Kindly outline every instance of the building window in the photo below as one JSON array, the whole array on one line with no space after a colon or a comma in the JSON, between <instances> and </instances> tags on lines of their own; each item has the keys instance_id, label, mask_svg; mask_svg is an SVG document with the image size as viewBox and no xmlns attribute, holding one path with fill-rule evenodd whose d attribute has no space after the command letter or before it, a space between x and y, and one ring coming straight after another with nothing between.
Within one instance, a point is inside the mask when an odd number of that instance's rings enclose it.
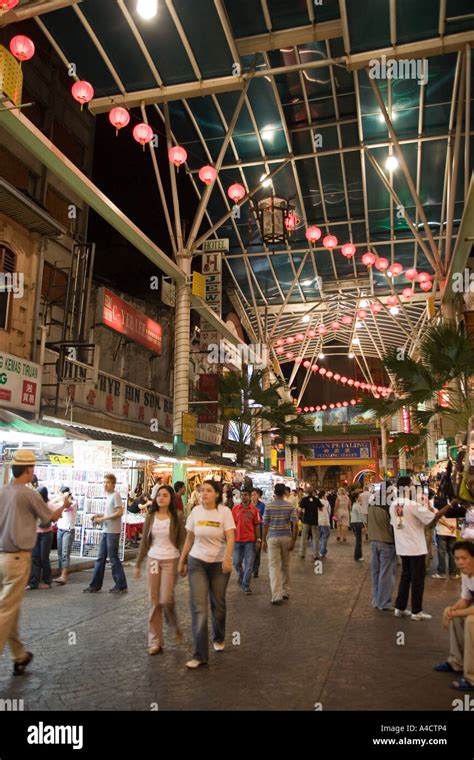
<instances>
[{"instance_id":1,"label":"building window","mask_svg":"<svg viewBox=\"0 0 474 760\"><path fill-rule=\"evenodd\" d=\"M8 278L4 277L0 283L0 329L7 330L8 328L11 309L11 303L12 295L11 288L8 288ZM12 276L16 269L16 257L15 253L5 246L0 245L0 274Z\"/></svg>"}]
</instances>

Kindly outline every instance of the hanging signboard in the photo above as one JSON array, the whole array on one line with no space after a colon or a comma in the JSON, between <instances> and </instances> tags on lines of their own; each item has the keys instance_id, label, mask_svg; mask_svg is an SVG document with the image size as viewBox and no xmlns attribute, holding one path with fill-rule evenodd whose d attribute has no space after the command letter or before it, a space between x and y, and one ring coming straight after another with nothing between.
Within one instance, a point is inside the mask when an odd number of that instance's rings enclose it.
<instances>
[{"instance_id":1,"label":"hanging signboard","mask_svg":"<svg viewBox=\"0 0 474 760\"><path fill-rule=\"evenodd\" d=\"M341 441L323 442L313 443L314 459L369 459L372 455L372 449L370 440L361 440L346 442Z\"/></svg>"},{"instance_id":2,"label":"hanging signboard","mask_svg":"<svg viewBox=\"0 0 474 760\"><path fill-rule=\"evenodd\" d=\"M199 441L213 445L220 446L222 441L223 431L224 426L220 424L207 424L205 425L198 425L196 429L196 437Z\"/></svg>"},{"instance_id":3,"label":"hanging signboard","mask_svg":"<svg viewBox=\"0 0 474 760\"><path fill-rule=\"evenodd\" d=\"M170 307L174 308L176 304L176 288L174 284L171 279L172 278L162 277L161 284L161 299L164 304Z\"/></svg>"},{"instance_id":4,"label":"hanging signboard","mask_svg":"<svg viewBox=\"0 0 474 760\"><path fill-rule=\"evenodd\" d=\"M229 247L230 239L212 239L204 241L202 248L202 252L229 252Z\"/></svg>"},{"instance_id":5,"label":"hanging signboard","mask_svg":"<svg viewBox=\"0 0 474 760\"><path fill-rule=\"evenodd\" d=\"M0 407L5 408L35 412L39 411L41 380L41 369L40 365L4 352L0 352Z\"/></svg>"},{"instance_id":6,"label":"hanging signboard","mask_svg":"<svg viewBox=\"0 0 474 760\"><path fill-rule=\"evenodd\" d=\"M183 412L182 415L182 439L183 443L190 445L195 444L196 438L196 434L197 418L195 415Z\"/></svg>"},{"instance_id":7,"label":"hanging signboard","mask_svg":"<svg viewBox=\"0 0 474 760\"><path fill-rule=\"evenodd\" d=\"M101 288L99 293L98 306L98 318L102 324L125 336L131 340L143 346L159 356L162 352L162 330L161 326L142 312L137 310L111 291L105 288Z\"/></svg>"},{"instance_id":8,"label":"hanging signboard","mask_svg":"<svg viewBox=\"0 0 474 760\"><path fill-rule=\"evenodd\" d=\"M112 470L112 445L111 441L73 441L74 468L78 470Z\"/></svg>"},{"instance_id":9,"label":"hanging signboard","mask_svg":"<svg viewBox=\"0 0 474 760\"><path fill-rule=\"evenodd\" d=\"M209 307L221 317L222 285L222 257L220 252L206 253L202 255L202 276L205 277L205 293L204 300ZM210 345L217 344L220 337L218 332L206 321L202 320L201 324L200 345L202 351L207 351Z\"/></svg>"}]
</instances>

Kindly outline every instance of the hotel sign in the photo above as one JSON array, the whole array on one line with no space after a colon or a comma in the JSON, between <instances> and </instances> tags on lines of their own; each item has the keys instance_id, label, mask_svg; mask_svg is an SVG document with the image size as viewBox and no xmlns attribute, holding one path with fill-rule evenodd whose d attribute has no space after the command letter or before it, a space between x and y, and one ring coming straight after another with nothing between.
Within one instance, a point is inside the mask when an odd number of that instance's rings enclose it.
<instances>
[{"instance_id":1,"label":"hotel sign","mask_svg":"<svg viewBox=\"0 0 474 760\"><path fill-rule=\"evenodd\" d=\"M162 330L161 326L142 312L137 310L107 288L101 288L99 295L99 319L104 325L146 348L157 355L162 354Z\"/></svg>"}]
</instances>

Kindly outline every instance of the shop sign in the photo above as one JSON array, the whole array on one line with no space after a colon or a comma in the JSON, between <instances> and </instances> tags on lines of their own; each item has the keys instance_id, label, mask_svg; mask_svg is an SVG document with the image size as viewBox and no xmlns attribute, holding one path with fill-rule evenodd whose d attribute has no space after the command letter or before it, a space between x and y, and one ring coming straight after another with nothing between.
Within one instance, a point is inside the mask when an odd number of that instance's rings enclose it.
<instances>
[{"instance_id":1,"label":"shop sign","mask_svg":"<svg viewBox=\"0 0 474 760\"><path fill-rule=\"evenodd\" d=\"M314 458L317 459L370 459L372 456L372 448L370 440L360 440L358 441L342 442L337 441L327 442L320 442L313 444Z\"/></svg>"},{"instance_id":2,"label":"shop sign","mask_svg":"<svg viewBox=\"0 0 474 760\"><path fill-rule=\"evenodd\" d=\"M161 299L164 304L170 307L174 308L176 304L176 288L174 284L170 278L162 277L161 284Z\"/></svg>"},{"instance_id":3,"label":"shop sign","mask_svg":"<svg viewBox=\"0 0 474 760\"><path fill-rule=\"evenodd\" d=\"M131 340L143 346L155 354L160 355L162 351L162 330L161 326L142 312L137 310L111 291L102 287L99 292L99 319L104 325L125 336Z\"/></svg>"},{"instance_id":4,"label":"shop sign","mask_svg":"<svg viewBox=\"0 0 474 760\"><path fill-rule=\"evenodd\" d=\"M0 407L5 408L35 412L39 411L41 380L41 369L40 365L7 353L0 352Z\"/></svg>"},{"instance_id":5,"label":"shop sign","mask_svg":"<svg viewBox=\"0 0 474 760\"><path fill-rule=\"evenodd\" d=\"M48 454L48 458L52 464L57 465L63 466L74 465L74 458L71 456L51 454Z\"/></svg>"},{"instance_id":6,"label":"shop sign","mask_svg":"<svg viewBox=\"0 0 474 760\"><path fill-rule=\"evenodd\" d=\"M142 387L131 384L114 376L99 372L97 385L93 386L89 384L71 386L74 404L90 410L91 412L100 411L123 421L128 420L146 425L154 432L159 431L171 432L173 427L173 403L171 399Z\"/></svg>"},{"instance_id":7,"label":"shop sign","mask_svg":"<svg viewBox=\"0 0 474 760\"><path fill-rule=\"evenodd\" d=\"M196 429L196 436L197 440L214 445L220 446L222 442L223 430L224 426L220 424L207 424L205 425L198 425Z\"/></svg>"},{"instance_id":8,"label":"shop sign","mask_svg":"<svg viewBox=\"0 0 474 760\"><path fill-rule=\"evenodd\" d=\"M78 470L112 470L112 445L111 441L73 441L74 466Z\"/></svg>"},{"instance_id":9,"label":"shop sign","mask_svg":"<svg viewBox=\"0 0 474 760\"><path fill-rule=\"evenodd\" d=\"M193 414L182 412L182 439L183 443L190 445L195 444L196 440L197 417Z\"/></svg>"},{"instance_id":10,"label":"shop sign","mask_svg":"<svg viewBox=\"0 0 474 760\"><path fill-rule=\"evenodd\" d=\"M408 434L411 432L410 416L409 409L405 406L403 406L401 411L402 415L402 417L403 433Z\"/></svg>"},{"instance_id":11,"label":"shop sign","mask_svg":"<svg viewBox=\"0 0 474 760\"><path fill-rule=\"evenodd\" d=\"M200 374L198 385L200 399L206 402L204 405L206 410L198 413L198 423L217 423L218 417L218 395L219 377L216 373ZM216 402L214 403L207 403L209 402Z\"/></svg>"}]
</instances>

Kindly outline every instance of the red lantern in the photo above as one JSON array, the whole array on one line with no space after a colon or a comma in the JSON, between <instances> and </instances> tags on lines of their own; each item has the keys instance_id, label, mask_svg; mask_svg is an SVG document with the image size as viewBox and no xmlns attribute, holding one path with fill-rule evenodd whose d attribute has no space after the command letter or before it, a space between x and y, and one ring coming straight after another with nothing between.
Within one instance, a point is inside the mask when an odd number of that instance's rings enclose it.
<instances>
[{"instance_id":1,"label":"red lantern","mask_svg":"<svg viewBox=\"0 0 474 760\"><path fill-rule=\"evenodd\" d=\"M299 222L299 219L294 211L289 211L286 216L284 220L286 230L290 233L295 229Z\"/></svg>"},{"instance_id":2,"label":"red lantern","mask_svg":"<svg viewBox=\"0 0 474 760\"><path fill-rule=\"evenodd\" d=\"M418 280L421 284L421 282L425 282L431 280L431 276L429 273L425 272L420 272L418 275Z\"/></svg>"},{"instance_id":3,"label":"red lantern","mask_svg":"<svg viewBox=\"0 0 474 760\"><path fill-rule=\"evenodd\" d=\"M322 410L326 410L327 409L327 405L322 405L321 408Z\"/></svg>"},{"instance_id":4,"label":"red lantern","mask_svg":"<svg viewBox=\"0 0 474 760\"><path fill-rule=\"evenodd\" d=\"M317 364L313 364L311 367L311 369L314 373L318 372L319 367L318 366Z\"/></svg>"},{"instance_id":5,"label":"red lantern","mask_svg":"<svg viewBox=\"0 0 474 760\"><path fill-rule=\"evenodd\" d=\"M136 141L142 145L144 150L145 144L149 143L153 136L153 132L152 128L148 125L144 123L140 123L134 127L133 132L133 136Z\"/></svg>"},{"instance_id":6,"label":"red lantern","mask_svg":"<svg viewBox=\"0 0 474 760\"><path fill-rule=\"evenodd\" d=\"M432 289L433 285L431 281L432 280L427 280L420 282L420 289L426 292Z\"/></svg>"},{"instance_id":7,"label":"red lantern","mask_svg":"<svg viewBox=\"0 0 474 760\"><path fill-rule=\"evenodd\" d=\"M111 110L109 114L109 120L111 124L115 127L117 136L119 130L125 127L129 124L130 120L130 115L127 109L120 107L116 107Z\"/></svg>"},{"instance_id":8,"label":"red lantern","mask_svg":"<svg viewBox=\"0 0 474 760\"><path fill-rule=\"evenodd\" d=\"M418 275L416 268L412 268L405 271L405 278L410 281L412 282L416 280Z\"/></svg>"},{"instance_id":9,"label":"red lantern","mask_svg":"<svg viewBox=\"0 0 474 760\"><path fill-rule=\"evenodd\" d=\"M338 241L336 237L333 235L327 235L323 240L323 246L328 249L332 250L338 245Z\"/></svg>"},{"instance_id":10,"label":"red lantern","mask_svg":"<svg viewBox=\"0 0 474 760\"><path fill-rule=\"evenodd\" d=\"M329 406L330 409L334 409L335 407L334 403L331 403Z\"/></svg>"},{"instance_id":11,"label":"red lantern","mask_svg":"<svg viewBox=\"0 0 474 760\"><path fill-rule=\"evenodd\" d=\"M303 367L306 369L309 369L311 366L311 362L307 360L303 363Z\"/></svg>"},{"instance_id":12,"label":"red lantern","mask_svg":"<svg viewBox=\"0 0 474 760\"><path fill-rule=\"evenodd\" d=\"M72 86L71 91L74 98L77 101L81 104L81 112L83 109L83 104L90 102L94 95L94 90L92 86L89 82L85 81L78 81Z\"/></svg>"},{"instance_id":13,"label":"red lantern","mask_svg":"<svg viewBox=\"0 0 474 760\"><path fill-rule=\"evenodd\" d=\"M199 177L204 184L210 186L215 180L217 176L217 172L215 168L211 165L207 165L202 167L199 171Z\"/></svg>"},{"instance_id":14,"label":"red lantern","mask_svg":"<svg viewBox=\"0 0 474 760\"><path fill-rule=\"evenodd\" d=\"M361 387L360 386L360 381L355 381L354 383L354 387L357 388Z\"/></svg>"},{"instance_id":15,"label":"red lantern","mask_svg":"<svg viewBox=\"0 0 474 760\"><path fill-rule=\"evenodd\" d=\"M291 360L294 356L293 352L290 351L286 353L286 355L287 359Z\"/></svg>"},{"instance_id":16,"label":"red lantern","mask_svg":"<svg viewBox=\"0 0 474 760\"><path fill-rule=\"evenodd\" d=\"M365 266L369 267L373 265L376 259L375 255L372 253L368 252L362 255L362 262Z\"/></svg>"},{"instance_id":17,"label":"red lantern","mask_svg":"<svg viewBox=\"0 0 474 760\"><path fill-rule=\"evenodd\" d=\"M327 333L327 329L325 325L324 324L320 324L318 328L318 331L320 335L323 335Z\"/></svg>"},{"instance_id":18,"label":"red lantern","mask_svg":"<svg viewBox=\"0 0 474 760\"><path fill-rule=\"evenodd\" d=\"M19 0L0 0L0 14L1 14L13 9L18 4Z\"/></svg>"},{"instance_id":19,"label":"red lantern","mask_svg":"<svg viewBox=\"0 0 474 760\"><path fill-rule=\"evenodd\" d=\"M316 406L316 410L318 413L321 409L321 406Z\"/></svg>"},{"instance_id":20,"label":"red lantern","mask_svg":"<svg viewBox=\"0 0 474 760\"><path fill-rule=\"evenodd\" d=\"M310 243L314 243L318 241L321 237L322 233L321 229L314 225L307 228L305 235L307 239Z\"/></svg>"},{"instance_id":21,"label":"red lantern","mask_svg":"<svg viewBox=\"0 0 474 760\"><path fill-rule=\"evenodd\" d=\"M246 192L245 188L239 183L233 183L228 189L228 194L229 198L235 202L233 203L238 203L245 196Z\"/></svg>"},{"instance_id":22,"label":"red lantern","mask_svg":"<svg viewBox=\"0 0 474 760\"><path fill-rule=\"evenodd\" d=\"M312 406L309 408L310 412L314 412L315 410L314 406Z\"/></svg>"},{"instance_id":23,"label":"red lantern","mask_svg":"<svg viewBox=\"0 0 474 760\"><path fill-rule=\"evenodd\" d=\"M314 329L310 329L307 334L310 338L312 338L316 337L316 331Z\"/></svg>"},{"instance_id":24,"label":"red lantern","mask_svg":"<svg viewBox=\"0 0 474 760\"><path fill-rule=\"evenodd\" d=\"M284 353L284 348L280 346L276 348L276 352L279 356L280 355Z\"/></svg>"},{"instance_id":25,"label":"red lantern","mask_svg":"<svg viewBox=\"0 0 474 760\"><path fill-rule=\"evenodd\" d=\"M320 375L321 374L323 376L325 375L327 371L326 368L323 367L318 369Z\"/></svg>"},{"instance_id":26,"label":"red lantern","mask_svg":"<svg viewBox=\"0 0 474 760\"><path fill-rule=\"evenodd\" d=\"M21 62L26 61L32 58L35 52L35 47L33 41L29 38L23 35L17 35L11 39L9 47L13 55Z\"/></svg>"},{"instance_id":27,"label":"red lantern","mask_svg":"<svg viewBox=\"0 0 474 760\"><path fill-rule=\"evenodd\" d=\"M359 319L365 319L367 315L367 311L364 309L360 309L357 311L357 315Z\"/></svg>"},{"instance_id":28,"label":"red lantern","mask_svg":"<svg viewBox=\"0 0 474 760\"><path fill-rule=\"evenodd\" d=\"M336 407L339 408L342 406L341 402L336 402Z\"/></svg>"},{"instance_id":29,"label":"red lantern","mask_svg":"<svg viewBox=\"0 0 474 760\"><path fill-rule=\"evenodd\" d=\"M332 378L334 373L332 371L328 370L326 374L326 376L329 380L330 379Z\"/></svg>"},{"instance_id":30,"label":"red lantern","mask_svg":"<svg viewBox=\"0 0 474 760\"><path fill-rule=\"evenodd\" d=\"M291 336L290 336L286 339L286 343L290 345L294 343L295 342L293 337Z\"/></svg>"},{"instance_id":31,"label":"red lantern","mask_svg":"<svg viewBox=\"0 0 474 760\"><path fill-rule=\"evenodd\" d=\"M348 379L346 378L348 377L342 376L341 378L341 382L342 384L346 384Z\"/></svg>"},{"instance_id":32,"label":"red lantern","mask_svg":"<svg viewBox=\"0 0 474 760\"><path fill-rule=\"evenodd\" d=\"M279 338L278 340L277 338L276 344L277 346L281 346L284 345L284 341L285 342L283 338Z\"/></svg>"},{"instance_id":33,"label":"red lantern","mask_svg":"<svg viewBox=\"0 0 474 760\"><path fill-rule=\"evenodd\" d=\"M342 406L345 407L347 407L349 404L349 402L345 401L343 403L342 401Z\"/></svg>"},{"instance_id":34,"label":"red lantern","mask_svg":"<svg viewBox=\"0 0 474 760\"><path fill-rule=\"evenodd\" d=\"M304 412L308 412L309 411L309 407L305 406L307 407L304 407Z\"/></svg>"},{"instance_id":35,"label":"red lantern","mask_svg":"<svg viewBox=\"0 0 474 760\"><path fill-rule=\"evenodd\" d=\"M389 273L394 277L399 276L402 272L403 271L403 267L400 263L394 262L389 268Z\"/></svg>"},{"instance_id":36,"label":"red lantern","mask_svg":"<svg viewBox=\"0 0 474 760\"><path fill-rule=\"evenodd\" d=\"M370 307L373 314L375 314L379 313L382 309L382 305L378 302L373 302Z\"/></svg>"},{"instance_id":37,"label":"red lantern","mask_svg":"<svg viewBox=\"0 0 474 760\"><path fill-rule=\"evenodd\" d=\"M354 384L354 380L351 378L350 377L347 381L347 383L349 386L353 386Z\"/></svg>"},{"instance_id":38,"label":"red lantern","mask_svg":"<svg viewBox=\"0 0 474 760\"><path fill-rule=\"evenodd\" d=\"M355 404L356 406L357 401L354 399L353 398L350 402L350 404L354 406Z\"/></svg>"},{"instance_id":39,"label":"red lantern","mask_svg":"<svg viewBox=\"0 0 474 760\"><path fill-rule=\"evenodd\" d=\"M174 166L178 168L187 161L187 151L181 146L174 146L169 149L168 154L169 161L174 164Z\"/></svg>"},{"instance_id":40,"label":"red lantern","mask_svg":"<svg viewBox=\"0 0 474 760\"><path fill-rule=\"evenodd\" d=\"M340 377L340 374L339 373L335 373L334 375L334 379L336 382L339 381Z\"/></svg>"},{"instance_id":41,"label":"red lantern","mask_svg":"<svg viewBox=\"0 0 474 760\"><path fill-rule=\"evenodd\" d=\"M341 248L341 252L346 258L350 258L355 255L356 251L356 247L352 244L350 243L346 243L348 244L344 244Z\"/></svg>"},{"instance_id":42,"label":"red lantern","mask_svg":"<svg viewBox=\"0 0 474 760\"><path fill-rule=\"evenodd\" d=\"M396 306L398 303L398 299L397 297L392 295L387 298L387 305L391 307Z\"/></svg>"},{"instance_id":43,"label":"red lantern","mask_svg":"<svg viewBox=\"0 0 474 760\"><path fill-rule=\"evenodd\" d=\"M297 413L301 413L302 412L302 408L298 407L296 410Z\"/></svg>"},{"instance_id":44,"label":"red lantern","mask_svg":"<svg viewBox=\"0 0 474 760\"><path fill-rule=\"evenodd\" d=\"M388 260L386 258L380 257L375 262L375 268L380 271L384 271L388 268L389 264Z\"/></svg>"},{"instance_id":45,"label":"red lantern","mask_svg":"<svg viewBox=\"0 0 474 760\"><path fill-rule=\"evenodd\" d=\"M347 325L351 325L352 323L352 317L349 315L344 315L342 318L342 320L343 324Z\"/></svg>"},{"instance_id":46,"label":"red lantern","mask_svg":"<svg viewBox=\"0 0 474 760\"><path fill-rule=\"evenodd\" d=\"M409 299L412 297L413 293L411 286L406 288L404 288L402 292L403 296L407 299Z\"/></svg>"},{"instance_id":47,"label":"red lantern","mask_svg":"<svg viewBox=\"0 0 474 760\"><path fill-rule=\"evenodd\" d=\"M337 331L340 327L339 321L335 320L330 323L330 325L331 329Z\"/></svg>"}]
</instances>

